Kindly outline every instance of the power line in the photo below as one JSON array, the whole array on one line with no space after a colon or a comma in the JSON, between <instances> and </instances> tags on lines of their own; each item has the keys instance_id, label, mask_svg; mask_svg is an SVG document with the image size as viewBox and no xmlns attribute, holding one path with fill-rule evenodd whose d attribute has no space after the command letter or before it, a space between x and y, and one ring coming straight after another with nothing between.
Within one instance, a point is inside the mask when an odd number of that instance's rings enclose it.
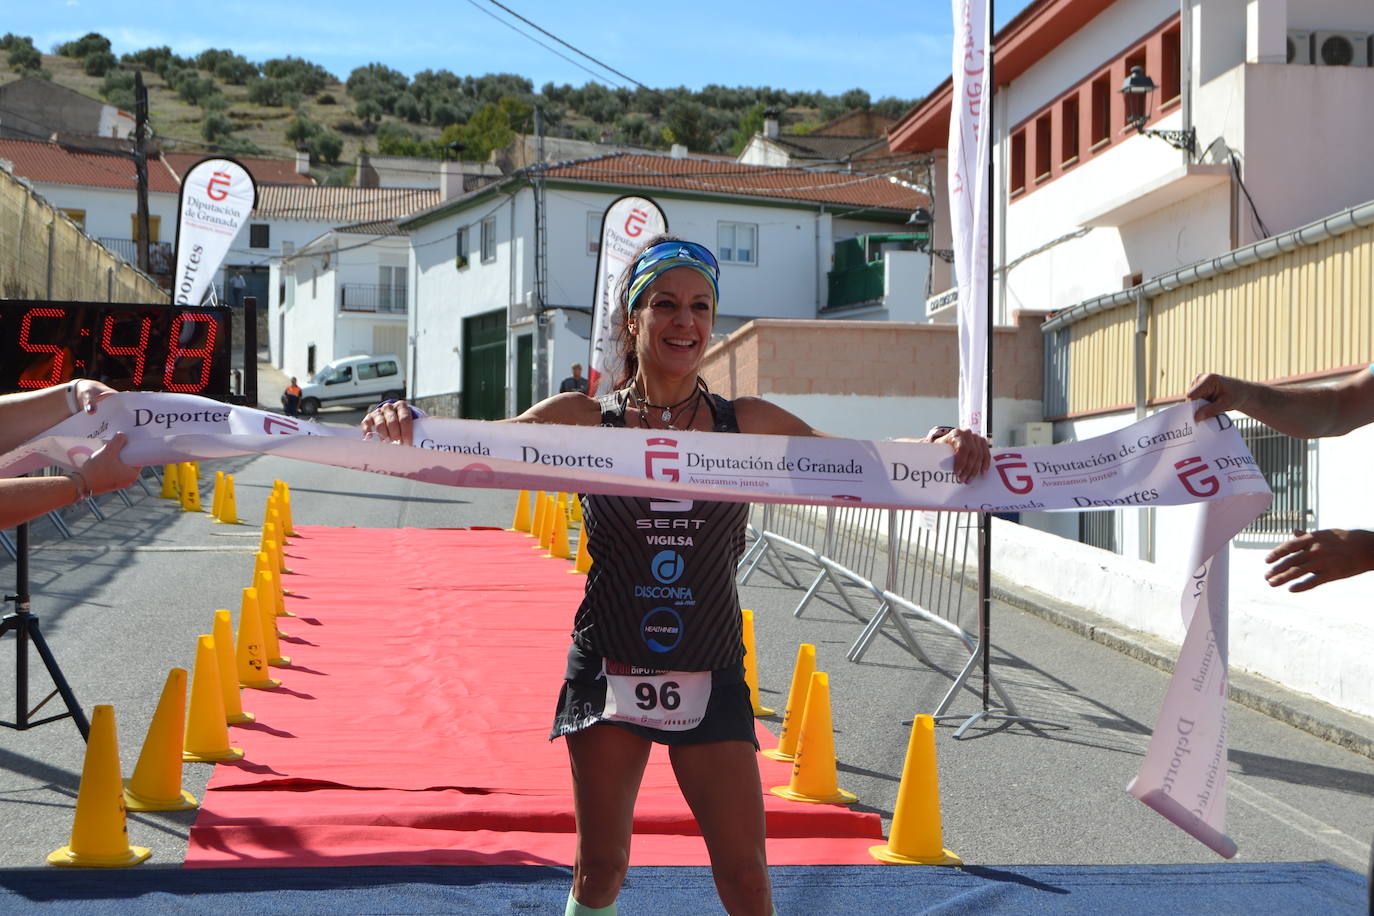
<instances>
[{"instance_id":1,"label":"power line","mask_svg":"<svg viewBox=\"0 0 1374 916\"><path fill-rule=\"evenodd\" d=\"M657 92L631 77L612 67L572 45L555 35L496 0L488 0L492 5L496 6L547 36L606 70L633 84L637 87L646 91L657 94Z\"/></svg>"},{"instance_id":2,"label":"power line","mask_svg":"<svg viewBox=\"0 0 1374 916\"><path fill-rule=\"evenodd\" d=\"M474 0L467 0L473 7L514 31L523 37L535 43L564 60L582 70L597 79L605 79L604 75L595 72L551 47L519 29L512 24L500 18L490 11L482 7Z\"/></svg>"}]
</instances>

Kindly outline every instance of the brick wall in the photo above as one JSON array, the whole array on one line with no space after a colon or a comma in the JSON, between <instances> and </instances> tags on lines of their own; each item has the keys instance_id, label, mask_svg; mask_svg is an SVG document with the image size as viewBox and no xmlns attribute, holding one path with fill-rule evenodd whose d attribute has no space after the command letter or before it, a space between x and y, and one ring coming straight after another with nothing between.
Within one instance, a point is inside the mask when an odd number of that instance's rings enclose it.
<instances>
[{"instance_id":1,"label":"brick wall","mask_svg":"<svg viewBox=\"0 0 1374 916\"><path fill-rule=\"evenodd\" d=\"M758 319L745 325L708 351L701 373L713 390L729 397L798 394L847 394L851 395L958 398L958 331L954 325L832 320ZM1043 340L1039 328L1046 313L1015 312L1015 327L997 327L994 332L994 397L1041 401L1043 382Z\"/></svg>"}]
</instances>

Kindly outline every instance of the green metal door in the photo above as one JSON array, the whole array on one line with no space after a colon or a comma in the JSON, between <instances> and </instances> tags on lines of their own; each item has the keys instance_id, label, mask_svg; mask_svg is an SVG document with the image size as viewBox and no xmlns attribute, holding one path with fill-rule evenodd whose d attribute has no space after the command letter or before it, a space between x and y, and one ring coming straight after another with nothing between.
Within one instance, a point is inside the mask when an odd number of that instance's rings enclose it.
<instances>
[{"instance_id":1,"label":"green metal door","mask_svg":"<svg viewBox=\"0 0 1374 916\"><path fill-rule=\"evenodd\" d=\"M516 414L522 413L533 404L533 334L520 335L516 340Z\"/></svg>"},{"instance_id":2,"label":"green metal door","mask_svg":"<svg viewBox=\"0 0 1374 916\"><path fill-rule=\"evenodd\" d=\"M463 418L492 420L505 418L506 310L499 310L463 320L463 383L462 414Z\"/></svg>"}]
</instances>

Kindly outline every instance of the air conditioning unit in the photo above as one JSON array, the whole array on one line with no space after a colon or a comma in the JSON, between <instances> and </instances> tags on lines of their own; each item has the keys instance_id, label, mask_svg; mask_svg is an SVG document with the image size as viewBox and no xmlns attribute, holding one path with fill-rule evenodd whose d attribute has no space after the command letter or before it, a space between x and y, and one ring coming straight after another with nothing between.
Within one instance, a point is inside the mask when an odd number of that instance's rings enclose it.
<instances>
[{"instance_id":1,"label":"air conditioning unit","mask_svg":"<svg viewBox=\"0 0 1374 916\"><path fill-rule=\"evenodd\" d=\"M1012 429L1012 446L1048 446L1053 444L1053 424L1049 422L1026 422Z\"/></svg>"},{"instance_id":2,"label":"air conditioning unit","mask_svg":"<svg viewBox=\"0 0 1374 916\"><path fill-rule=\"evenodd\" d=\"M1312 53L1312 33L1307 30L1289 29L1287 35L1287 63L1309 65L1313 62Z\"/></svg>"},{"instance_id":3,"label":"air conditioning unit","mask_svg":"<svg viewBox=\"0 0 1374 916\"><path fill-rule=\"evenodd\" d=\"M1369 33L1334 31L1317 31L1313 33L1312 50L1313 61L1316 65L1365 67L1369 66Z\"/></svg>"}]
</instances>

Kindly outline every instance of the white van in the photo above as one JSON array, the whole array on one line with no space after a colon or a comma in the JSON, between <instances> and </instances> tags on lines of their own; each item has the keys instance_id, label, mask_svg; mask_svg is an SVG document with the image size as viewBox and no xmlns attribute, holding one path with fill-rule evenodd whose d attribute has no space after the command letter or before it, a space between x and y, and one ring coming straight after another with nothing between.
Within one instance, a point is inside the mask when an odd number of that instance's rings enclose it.
<instances>
[{"instance_id":1,"label":"white van","mask_svg":"<svg viewBox=\"0 0 1374 916\"><path fill-rule=\"evenodd\" d=\"M300 412L307 416L313 416L323 407L341 406L350 407L366 407L388 399L401 399L405 392L405 381L402 363L396 355L387 354L351 356L335 360L325 365L302 389L300 400Z\"/></svg>"}]
</instances>

